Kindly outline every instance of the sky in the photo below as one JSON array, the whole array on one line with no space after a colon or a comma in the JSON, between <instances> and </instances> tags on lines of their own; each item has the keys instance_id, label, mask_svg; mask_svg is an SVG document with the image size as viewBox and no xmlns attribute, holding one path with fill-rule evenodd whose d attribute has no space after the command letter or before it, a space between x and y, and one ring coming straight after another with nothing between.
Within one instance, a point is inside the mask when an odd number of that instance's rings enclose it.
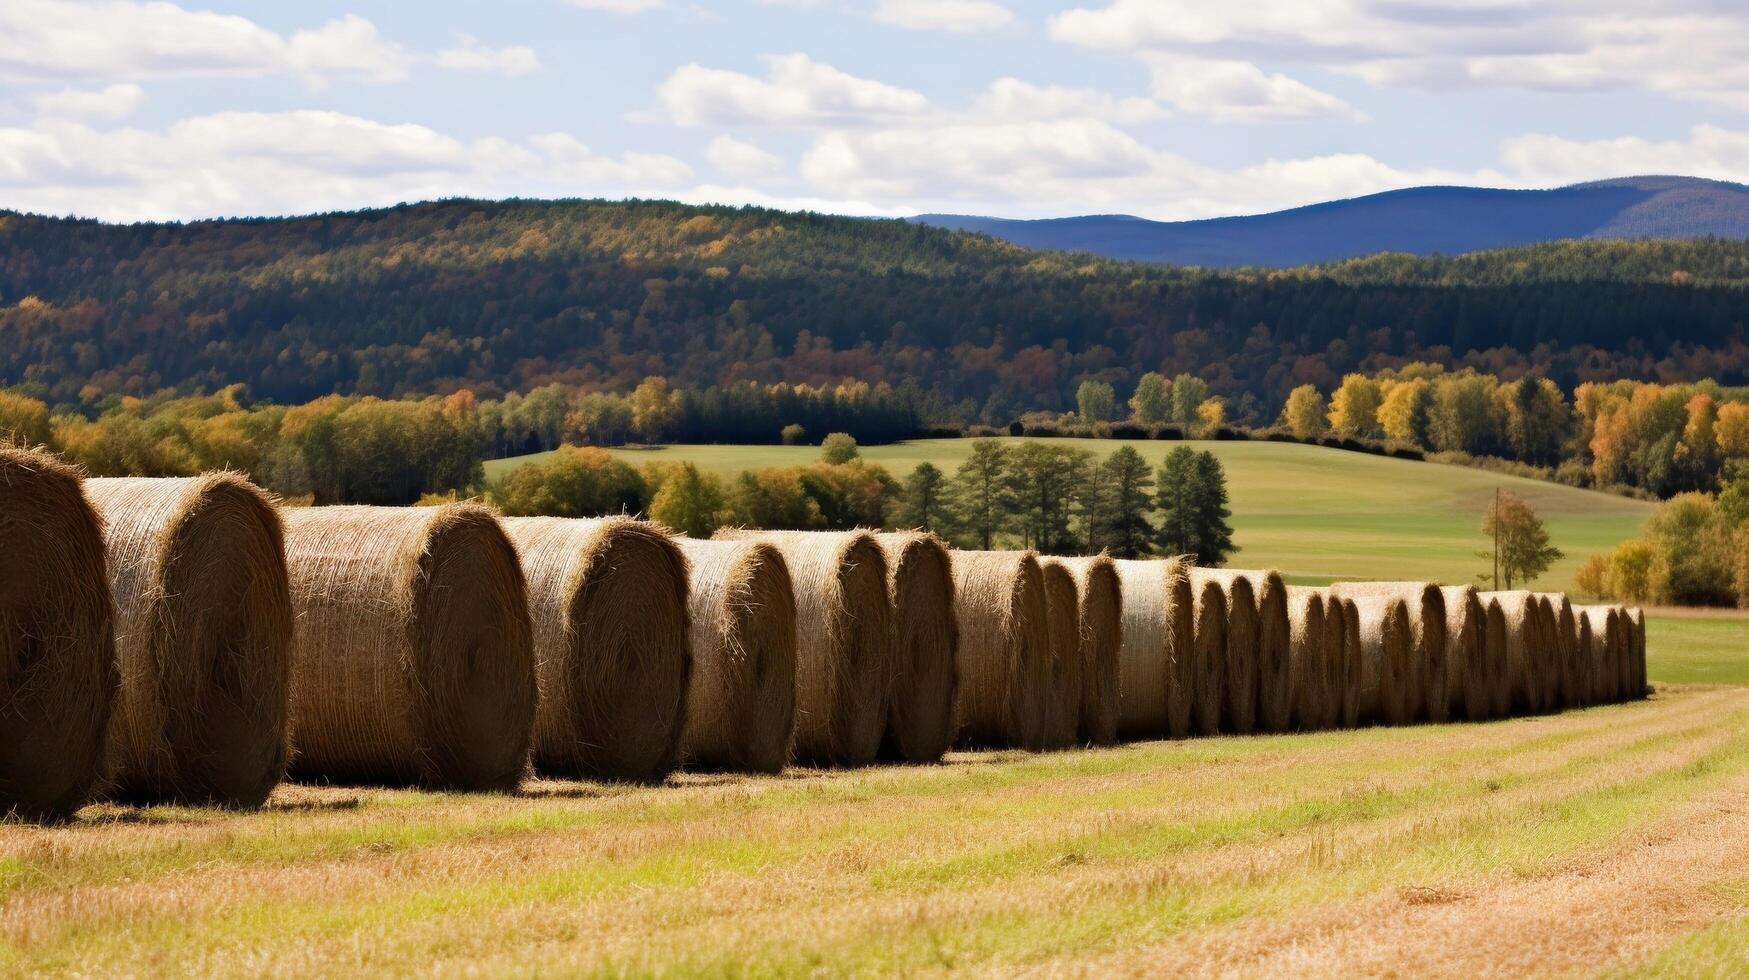
<instances>
[{"instance_id":1,"label":"sky","mask_svg":"<svg viewBox=\"0 0 1749 980\"><path fill-rule=\"evenodd\" d=\"M1749 6L1738 0L1106 0L1055 3L1014 0L600 0L189 2L0 0L0 208L128 221L334 211L440 197L652 197L872 215L948 212L1025 217L1117 212L1167 220L1255 213L1423 183L1541 188L1631 174L1672 173L1749 181Z\"/></svg>"}]
</instances>

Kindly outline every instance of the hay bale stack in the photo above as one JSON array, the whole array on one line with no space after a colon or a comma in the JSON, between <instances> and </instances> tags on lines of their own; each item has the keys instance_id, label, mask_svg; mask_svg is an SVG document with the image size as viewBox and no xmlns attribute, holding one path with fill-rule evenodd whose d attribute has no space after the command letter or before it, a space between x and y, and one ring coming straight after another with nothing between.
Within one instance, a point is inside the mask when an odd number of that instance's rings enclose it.
<instances>
[{"instance_id":1,"label":"hay bale stack","mask_svg":"<svg viewBox=\"0 0 1749 980\"><path fill-rule=\"evenodd\" d=\"M1490 670L1485 648L1486 614L1474 586L1442 587L1446 624L1446 663L1449 717L1476 722L1491 717L1493 710Z\"/></svg>"},{"instance_id":2,"label":"hay bale stack","mask_svg":"<svg viewBox=\"0 0 1749 980\"><path fill-rule=\"evenodd\" d=\"M634 782L660 782L677 765L691 666L686 563L666 532L652 524L623 517L586 520L544 517L503 518L502 525L520 555L534 627L539 701L531 758L539 771L556 776Z\"/></svg>"},{"instance_id":3,"label":"hay bale stack","mask_svg":"<svg viewBox=\"0 0 1749 980\"><path fill-rule=\"evenodd\" d=\"M1627 699L1636 700L1646 698L1648 691L1648 684L1646 654L1646 624L1644 611L1636 607L1624 611L1626 633L1629 644L1630 662L1627 677L1628 687L1625 695Z\"/></svg>"},{"instance_id":4,"label":"hay bale stack","mask_svg":"<svg viewBox=\"0 0 1749 980\"><path fill-rule=\"evenodd\" d=\"M778 548L756 541L705 541L677 538L675 542L688 566L688 612L692 666L680 752L682 763L699 769L776 773L788 763L795 722L796 662L796 605L787 566Z\"/></svg>"},{"instance_id":5,"label":"hay bale stack","mask_svg":"<svg viewBox=\"0 0 1749 980\"><path fill-rule=\"evenodd\" d=\"M1546 659L1555 674L1549 695L1553 709L1579 708L1584 702L1579 686L1580 666L1577 643L1577 636L1572 603L1566 595L1558 593L1537 593L1538 597L1546 606L1544 613L1544 634L1550 649Z\"/></svg>"},{"instance_id":6,"label":"hay bale stack","mask_svg":"<svg viewBox=\"0 0 1749 980\"><path fill-rule=\"evenodd\" d=\"M1196 639L1192 593L1184 564L1176 560L1120 560L1113 562L1121 592L1122 628L1118 654L1119 738L1144 739L1164 736L1181 739L1190 733L1194 693L1194 646Z\"/></svg>"},{"instance_id":7,"label":"hay bale stack","mask_svg":"<svg viewBox=\"0 0 1749 980\"><path fill-rule=\"evenodd\" d=\"M1043 574L1036 556L1028 552L952 551L956 613L961 633L958 667L959 686L955 714L960 743L972 747L1008 747L1038 749L1044 744L1045 698L1050 679L1050 645Z\"/></svg>"},{"instance_id":8,"label":"hay bale stack","mask_svg":"<svg viewBox=\"0 0 1749 980\"><path fill-rule=\"evenodd\" d=\"M937 762L953 744L953 713L957 682L955 662L960 635L953 607L953 580L951 562L945 544L934 535L921 532L900 532L875 535L888 564L888 583L894 621L894 644L887 721L881 749L881 758L914 763Z\"/></svg>"},{"instance_id":9,"label":"hay bale stack","mask_svg":"<svg viewBox=\"0 0 1749 980\"><path fill-rule=\"evenodd\" d=\"M1504 630L1504 666L1509 679L1508 707L1501 715L1518 715L1541 711L1542 678L1537 674L1542 661L1536 650L1544 643L1540 610L1532 593L1522 590L1480 593L1481 598L1497 603L1502 614Z\"/></svg>"},{"instance_id":10,"label":"hay bale stack","mask_svg":"<svg viewBox=\"0 0 1749 980\"><path fill-rule=\"evenodd\" d=\"M1410 699L1409 712L1416 719L1443 722L1449 717L1450 695L1446 653L1449 626L1443 591L1431 582L1393 582L1340 583L1332 587L1338 592L1357 597L1365 595L1383 595L1403 599L1409 616L1412 633L1412 645L1405 694Z\"/></svg>"},{"instance_id":11,"label":"hay bale stack","mask_svg":"<svg viewBox=\"0 0 1749 980\"><path fill-rule=\"evenodd\" d=\"M1328 710L1328 700L1336 688L1327 677L1329 665L1334 658L1328 646L1330 635L1326 628L1326 610L1323 590L1289 585L1286 595L1290 625L1290 647L1291 687L1294 694L1292 724L1302 730L1313 730L1324 726ZM1341 610L1333 610L1330 615L1340 622ZM1335 634L1340 643L1341 632Z\"/></svg>"},{"instance_id":12,"label":"hay bale stack","mask_svg":"<svg viewBox=\"0 0 1749 980\"><path fill-rule=\"evenodd\" d=\"M527 766L538 699L532 628L524 578L515 550L492 512L475 504L404 508L353 506L282 509L295 623L292 664L293 776L304 779L434 786L472 790L508 790L517 787Z\"/></svg>"},{"instance_id":13,"label":"hay bale stack","mask_svg":"<svg viewBox=\"0 0 1749 980\"><path fill-rule=\"evenodd\" d=\"M1261 622L1255 589L1250 578L1243 573L1218 569L1194 568L1189 571L1193 587L1203 584L1214 584L1222 590L1226 612L1226 646L1221 668L1224 696L1220 724L1221 731L1245 735L1256 730L1259 687Z\"/></svg>"},{"instance_id":14,"label":"hay bale stack","mask_svg":"<svg viewBox=\"0 0 1749 980\"><path fill-rule=\"evenodd\" d=\"M1590 629L1592 654L1588 657L1588 668L1592 677L1591 689L1593 703L1614 703L1624 698L1622 662L1627 658L1627 639L1623 613L1619 606L1575 606L1575 616L1583 615Z\"/></svg>"},{"instance_id":15,"label":"hay bale stack","mask_svg":"<svg viewBox=\"0 0 1749 980\"><path fill-rule=\"evenodd\" d=\"M46 453L0 445L0 585L0 701L7 709L0 713L0 814L39 820L64 819L85 803L100 778L107 729L117 688L114 620L101 521L82 492L79 473Z\"/></svg>"},{"instance_id":16,"label":"hay bale stack","mask_svg":"<svg viewBox=\"0 0 1749 980\"><path fill-rule=\"evenodd\" d=\"M881 547L868 532L829 532L722 530L715 537L725 540L762 540L779 547L790 573L797 609L797 681L794 756L799 763L820 766L863 766L876 761L886 727L888 695L891 688L893 628L887 564Z\"/></svg>"},{"instance_id":17,"label":"hay bale stack","mask_svg":"<svg viewBox=\"0 0 1749 980\"><path fill-rule=\"evenodd\" d=\"M1118 574L1112 558L1101 556L1086 558L1054 558L1046 563L1060 565L1074 578L1079 602L1079 652L1080 692L1078 740L1086 744L1109 745L1117 741L1121 695L1119 664L1119 651L1122 645L1124 610Z\"/></svg>"},{"instance_id":18,"label":"hay bale stack","mask_svg":"<svg viewBox=\"0 0 1749 980\"><path fill-rule=\"evenodd\" d=\"M252 484L237 474L217 473L188 479L93 479L84 490L104 521L111 587L116 606L116 651L120 687L107 734L106 769L112 794L124 799L248 807L259 806L284 776L289 759L290 652L293 628L282 524L270 500Z\"/></svg>"},{"instance_id":19,"label":"hay bale stack","mask_svg":"<svg viewBox=\"0 0 1749 980\"><path fill-rule=\"evenodd\" d=\"M1341 624L1343 638L1341 695L1337 725L1344 728L1356 728L1361 722L1364 686L1366 679L1366 661L1360 639L1360 613L1353 600L1330 592L1326 598L1326 610L1333 600L1342 611Z\"/></svg>"},{"instance_id":20,"label":"hay bale stack","mask_svg":"<svg viewBox=\"0 0 1749 980\"><path fill-rule=\"evenodd\" d=\"M1413 688L1417 678L1412 666L1414 654L1414 632L1406 601L1396 595L1376 593L1343 596L1353 602L1359 619L1359 648L1364 659L1361 714L1364 719L1377 721L1387 725L1406 725L1416 720L1416 707L1421 701L1421 692Z\"/></svg>"},{"instance_id":21,"label":"hay bale stack","mask_svg":"<svg viewBox=\"0 0 1749 980\"><path fill-rule=\"evenodd\" d=\"M1073 577L1067 569L1045 557L1039 561L1045 585L1047 624L1050 641L1050 677L1045 696L1044 748L1061 749L1073 745L1078 732L1081 691L1079 596Z\"/></svg>"}]
</instances>

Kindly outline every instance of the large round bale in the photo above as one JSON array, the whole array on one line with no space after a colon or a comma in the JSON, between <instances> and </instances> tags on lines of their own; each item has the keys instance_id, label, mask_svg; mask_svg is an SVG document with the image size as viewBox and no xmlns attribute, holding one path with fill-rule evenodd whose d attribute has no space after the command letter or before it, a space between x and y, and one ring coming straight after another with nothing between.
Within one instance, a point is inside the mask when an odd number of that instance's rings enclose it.
<instances>
[{"instance_id":1,"label":"large round bale","mask_svg":"<svg viewBox=\"0 0 1749 980\"><path fill-rule=\"evenodd\" d=\"M7 709L0 713L0 814L35 820L62 819L85 803L101 777L106 732L117 688L114 624L101 521L82 492L79 473L44 452L0 446L0 701Z\"/></svg>"},{"instance_id":2,"label":"large round bale","mask_svg":"<svg viewBox=\"0 0 1749 980\"><path fill-rule=\"evenodd\" d=\"M1290 625L1290 662L1292 677L1293 705L1292 724L1302 730L1314 730L1325 725L1328 700L1335 687L1327 683L1326 673L1333 656L1327 645L1330 635L1327 631L1324 591L1308 587L1288 586L1286 596ZM1331 615L1339 619L1341 612L1333 609Z\"/></svg>"},{"instance_id":3,"label":"large round bale","mask_svg":"<svg viewBox=\"0 0 1749 980\"><path fill-rule=\"evenodd\" d=\"M678 538L674 541L688 564L688 614L693 662L680 753L683 764L700 769L776 773L788 763L795 722L796 662L796 606L787 566L778 548L756 541L705 541Z\"/></svg>"},{"instance_id":4,"label":"large round bale","mask_svg":"<svg viewBox=\"0 0 1749 980\"><path fill-rule=\"evenodd\" d=\"M1629 643L1630 662L1627 677L1627 689L1625 696L1629 699L1637 700L1646 697L1648 685L1646 655L1646 626L1644 610L1636 607L1625 611L1625 626Z\"/></svg>"},{"instance_id":5,"label":"large round bale","mask_svg":"<svg viewBox=\"0 0 1749 980\"><path fill-rule=\"evenodd\" d=\"M955 713L960 742L970 747L1008 747L1038 749L1045 743L1045 699L1051 678L1050 645L1043 574L1036 556L1026 552L955 551L951 553L954 574L955 608L961 632L958 667L959 686Z\"/></svg>"},{"instance_id":6,"label":"large round bale","mask_svg":"<svg viewBox=\"0 0 1749 980\"><path fill-rule=\"evenodd\" d=\"M1164 736L1181 739L1190 733L1195 680L1193 648L1195 641L1192 593L1184 564L1175 560L1118 560L1113 562L1121 593L1122 627L1118 656L1119 738L1142 739Z\"/></svg>"},{"instance_id":7,"label":"large round bale","mask_svg":"<svg viewBox=\"0 0 1749 980\"><path fill-rule=\"evenodd\" d=\"M1192 639L1190 660L1185 666L1188 673L1192 730L1201 735L1215 735L1221 731L1227 704L1226 687L1228 683L1229 615L1226 590L1216 581L1188 575L1192 597Z\"/></svg>"},{"instance_id":8,"label":"large round bale","mask_svg":"<svg viewBox=\"0 0 1749 980\"><path fill-rule=\"evenodd\" d=\"M1272 732L1286 731L1292 724L1295 699L1291 646L1291 630L1286 587L1279 573L1273 570L1233 571L1234 576L1242 577L1251 585L1257 611L1256 656L1257 682L1256 712L1257 726L1260 730Z\"/></svg>"},{"instance_id":9,"label":"large round bale","mask_svg":"<svg viewBox=\"0 0 1749 980\"><path fill-rule=\"evenodd\" d=\"M763 540L779 548L790 573L797 607L797 680L794 758L804 764L820 766L859 766L875 762L886 730L888 693L891 687L893 628L887 564L881 547L868 532L828 532L725 530L716 535L723 540Z\"/></svg>"},{"instance_id":10,"label":"large round bale","mask_svg":"<svg viewBox=\"0 0 1749 980\"><path fill-rule=\"evenodd\" d=\"M1333 587L1340 593L1356 596L1381 595L1399 598L1404 601L1411 625L1411 654L1405 694L1410 700L1409 712L1414 718L1443 723L1449 716L1450 695L1447 665L1448 620L1443 593L1437 585L1424 582L1395 581L1391 582L1341 583Z\"/></svg>"},{"instance_id":11,"label":"large round bale","mask_svg":"<svg viewBox=\"0 0 1749 980\"><path fill-rule=\"evenodd\" d=\"M1485 720L1492 715L1492 689L1485 649L1486 615L1476 589L1472 586L1442 587L1446 626L1446 662L1449 717L1477 721Z\"/></svg>"},{"instance_id":12,"label":"large round bale","mask_svg":"<svg viewBox=\"0 0 1749 980\"><path fill-rule=\"evenodd\" d=\"M1546 689L1553 709L1578 708L1583 702L1578 686L1578 661L1577 638L1572 604L1566 595L1558 593L1538 593L1537 598L1545 605L1543 631L1549 651L1544 660L1551 666L1551 682Z\"/></svg>"},{"instance_id":13,"label":"large round bale","mask_svg":"<svg viewBox=\"0 0 1749 980\"><path fill-rule=\"evenodd\" d=\"M1256 592L1251 579L1242 573L1218 569L1194 568L1189 571L1193 587L1211 582L1222 590L1226 612L1226 646L1221 669L1224 693L1220 724L1220 731L1244 735L1256 730L1259 688L1261 623Z\"/></svg>"},{"instance_id":14,"label":"large round bale","mask_svg":"<svg viewBox=\"0 0 1749 980\"><path fill-rule=\"evenodd\" d=\"M469 790L510 790L519 784L527 767L538 700L533 634L524 579L515 549L492 512L475 504L409 508L346 506L282 509L295 622L292 667L293 776L307 780L421 785Z\"/></svg>"},{"instance_id":15,"label":"large round bale","mask_svg":"<svg viewBox=\"0 0 1749 980\"><path fill-rule=\"evenodd\" d=\"M1362 649L1360 637L1360 614L1353 599L1331 592L1326 595L1326 609L1333 600L1342 611L1340 624L1342 628L1342 676L1339 712L1336 724L1343 728L1356 728L1361 722L1364 705L1367 660Z\"/></svg>"},{"instance_id":16,"label":"large round bale","mask_svg":"<svg viewBox=\"0 0 1749 980\"><path fill-rule=\"evenodd\" d=\"M1543 682L1537 671L1542 663L1537 649L1544 643L1540 610L1533 594L1523 590L1481 593L1482 599L1496 601L1501 611L1504 628L1505 668L1509 678L1509 708L1501 714L1521 715L1540 711Z\"/></svg>"},{"instance_id":17,"label":"large round bale","mask_svg":"<svg viewBox=\"0 0 1749 980\"><path fill-rule=\"evenodd\" d=\"M1591 702L1597 705L1616 701L1620 675L1617 661L1623 641L1619 614L1614 606L1575 606L1575 615L1584 621L1578 635L1588 648L1587 661L1590 678Z\"/></svg>"},{"instance_id":18,"label":"large round bale","mask_svg":"<svg viewBox=\"0 0 1749 980\"><path fill-rule=\"evenodd\" d=\"M1511 715L1513 689L1513 680L1511 668L1511 641L1504 612L1498 600L1489 593L1477 593L1484 612L1479 639L1483 662L1486 666L1487 686L1491 718L1502 718Z\"/></svg>"},{"instance_id":19,"label":"large round bale","mask_svg":"<svg viewBox=\"0 0 1749 980\"><path fill-rule=\"evenodd\" d=\"M502 519L503 527L518 551L529 594L540 695L531 756L538 771L560 777L658 783L675 767L680 749L691 661L685 560L666 532L654 525L624 517L585 519L525 517Z\"/></svg>"},{"instance_id":20,"label":"large round bale","mask_svg":"<svg viewBox=\"0 0 1749 980\"><path fill-rule=\"evenodd\" d=\"M1589 706L1597 703L1595 673L1600 655L1598 648L1600 638L1593 634L1590 618L1586 614L1583 606L1574 606L1575 622L1574 637L1580 668L1576 685L1581 693L1584 705Z\"/></svg>"},{"instance_id":21,"label":"large round bale","mask_svg":"<svg viewBox=\"0 0 1749 980\"><path fill-rule=\"evenodd\" d=\"M111 587L116 606L116 652L120 685L107 736L106 767L112 793L121 798L251 807L260 805L284 775L290 756L289 728L290 652L293 628L282 524L272 504L260 490L237 474L219 473L187 479L91 479L84 490L104 521Z\"/></svg>"},{"instance_id":22,"label":"large round bale","mask_svg":"<svg viewBox=\"0 0 1749 980\"><path fill-rule=\"evenodd\" d=\"M953 580L951 562L945 544L934 535L922 532L896 532L876 535L888 564L888 583L894 622L894 641L887 724L880 755L886 759L916 763L937 762L951 746L954 737L953 714L957 683L955 660L960 636L953 606Z\"/></svg>"},{"instance_id":23,"label":"large round bale","mask_svg":"<svg viewBox=\"0 0 1749 980\"><path fill-rule=\"evenodd\" d=\"M1056 558L1047 560L1046 564L1060 566L1074 578L1079 604L1079 655L1080 691L1078 740L1087 744L1108 745L1117 741L1121 698L1119 658L1123 637L1123 606L1121 588L1113 559L1102 556L1083 558Z\"/></svg>"},{"instance_id":24,"label":"large round bale","mask_svg":"<svg viewBox=\"0 0 1749 980\"><path fill-rule=\"evenodd\" d=\"M1378 593L1344 596L1353 602L1359 618L1359 647L1365 662L1362 703L1362 716L1389 725L1406 725L1416 720L1416 708L1422 693L1414 689L1415 674L1412 668L1414 633L1406 602L1398 596Z\"/></svg>"},{"instance_id":25,"label":"large round bale","mask_svg":"<svg viewBox=\"0 0 1749 980\"><path fill-rule=\"evenodd\" d=\"M1349 659L1347 649L1348 619L1344 600L1327 588L1319 590L1323 604L1323 636L1321 644L1324 655L1319 683L1322 693L1323 712L1321 719L1315 719L1314 728L1335 728L1342 724L1349 674Z\"/></svg>"},{"instance_id":26,"label":"large round bale","mask_svg":"<svg viewBox=\"0 0 1749 980\"><path fill-rule=\"evenodd\" d=\"M1073 576L1067 569L1047 558L1040 558L1046 593L1047 627L1050 639L1050 680L1046 691L1044 748L1061 749L1073 745L1078 734L1081 691L1079 597Z\"/></svg>"}]
</instances>

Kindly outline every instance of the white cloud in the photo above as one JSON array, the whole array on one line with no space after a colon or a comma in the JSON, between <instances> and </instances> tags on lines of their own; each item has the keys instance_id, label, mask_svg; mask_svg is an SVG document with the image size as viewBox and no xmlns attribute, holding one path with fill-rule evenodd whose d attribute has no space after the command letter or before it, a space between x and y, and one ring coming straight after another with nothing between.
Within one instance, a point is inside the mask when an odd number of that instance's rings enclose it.
<instances>
[{"instance_id":1,"label":"white cloud","mask_svg":"<svg viewBox=\"0 0 1749 980\"><path fill-rule=\"evenodd\" d=\"M1709 125L1695 126L1684 140L1653 141L1635 137L1595 140L1574 140L1536 133L1503 141L1500 154L1503 165L1528 182L1541 185L1562 184L1632 175L1677 174L1743 182L1749 180L1749 133Z\"/></svg>"},{"instance_id":2,"label":"white cloud","mask_svg":"<svg viewBox=\"0 0 1749 980\"><path fill-rule=\"evenodd\" d=\"M541 70L542 66L537 54L527 46L489 47L470 34L457 34L457 46L438 52L436 62L440 67L452 70L494 73L509 76L521 76L533 74Z\"/></svg>"},{"instance_id":3,"label":"white cloud","mask_svg":"<svg viewBox=\"0 0 1749 980\"><path fill-rule=\"evenodd\" d=\"M1437 89L1484 86L1553 91L1635 89L1749 109L1749 8L1716 0L1663 0L1655 4L1624 0L1496 0L1484 3L1462 0L1259 0L1214 5L1200 0L1112 0L1104 6L1072 9L1050 19L1050 34L1060 41L1144 57L1185 55L1266 63L1289 62L1347 72L1376 85Z\"/></svg>"},{"instance_id":4,"label":"white cloud","mask_svg":"<svg viewBox=\"0 0 1749 980\"><path fill-rule=\"evenodd\" d=\"M1365 117L1343 100L1279 73L1267 74L1250 62L1179 57L1161 60L1153 66L1153 92L1156 97L1185 111L1205 115L1217 121L1244 123L1277 122L1329 118L1357 120Z\"/></svg>"},{"instance_id":5,"label":"white cloud","mask_svg":"<svg viewBox=\"0 0 1749 980\"><path fill-rule=\"evenodd\" d=\"M613 156L596 153L566 134L546 134L519 141L494 138L463 141L421 125L388 124L331 111L289 112L227 112L181 120L161 130L130 128L102 130L75 123L41 122L30 127L0 128L0 193L10 206L53 213L77 213L119 220L187 218L233 214L282 214L348 208L454 195L617 195L674 193L693 177L685 163L668 156L630 153Z\"/></svg>"},{"instance_id":6,"label":"white cloud","mask_svg":"<svg viewBox=\"0 0 1749 980\"><path fill-rule=\"evenodd\" d=\"M680 67L658 87L657 95L670 120L684 126L745 127L799 127L830 124L853 124L922 114L928 110L928 100L918 92L854 76L798 53L764 58L768 69L764 78L691 64Z\"/></svg>"},{"instance_id":7,"label":"white cloud","mask_svg":"<svg viewBox=\"0 0 1749 980\"><path fill-rule=\"evenodd\" d=\"M1006 8L993 0L878 0L874 13L875 20L891 25L914 30L938 30L962 33L986 32L1005 28L1015 23L1014 15Z\"/></svg>"},{"instance_id":8,"label":"white cloud","mask_svg":"<svg viewBox=\"0 0 1749 980\"><path fill-rule=\"evenodd\" d=\"M665 0L563 0L568 5L583 9L601 11L623 15L639 14L661 8L666 5Z\"/></svg>"},{"instance_id":9,"label":"white cloud","mask_svg":"<svg viewBox=\"0 0 1749 980\"><path fill-rule=\"evenodd\" d=\"M132 114L145 100L145 93L138 84L118 83L94 90L67 88L35 95L28 100L39 115L57 118L111 121Z\"/></svg>"},{"instance_id":10,"label":"white cloud","mask_svg":"<svg viewBox=\"0 0 1749 980\"><path fill-rule=\"evenodd\" d=\"M1144 123L1164 117L1166 113L1159 105L1148 99L1119 97L1094 89L1036 85L1016 78L1005 77L995 81L974 103L975 114L988 119L1019 120L1065 118L1090 118L1125 124Z\"/></svg>"},{"instance_id":11,"label":"white cloud","mask_svg":"<svg viewBox=\"0 0 1749 980\"><path fill-rule=\"evenodd\" d=\"M755 144L724 135L719 135L708 145L706 154L711 163L724 173L740 179L749 180L774 177L782 174L785 169L783 160Z\"/></svg>"},{"instance_id":12,"label":"white cloud","mask_svg":"<svg viewBox=\"0 0 1749 980\"><path fill-rule=\"evenodd\" d=\"M328 79L350 79L377 82L405 79L413 59L399 46L380 37L371 22L350 14L316 27L284 36L239 16L187 10L167 2L44 0L8 0L0 6L0 77L32 81L88 79L109 81L188 77L256 77L278 74L299 75L315 83Z\"/></svg>"}]
</instances>

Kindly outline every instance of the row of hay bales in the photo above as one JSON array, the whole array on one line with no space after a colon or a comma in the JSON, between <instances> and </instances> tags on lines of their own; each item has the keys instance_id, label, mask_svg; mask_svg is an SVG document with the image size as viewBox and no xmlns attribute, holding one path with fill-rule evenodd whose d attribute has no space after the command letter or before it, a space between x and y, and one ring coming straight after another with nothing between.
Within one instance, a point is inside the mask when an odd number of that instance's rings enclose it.
<instances>
[{"instance_id":1,"label":"row of hay bales","mask_svg":"<svg viewBox=\"0 0 1749 980\"><path fill-rule=\"evenodd\" d=\"M1396 583L1289 588L1277 573L1195 569L1178 562L1042 557L1030 552L950 551L929 534L729 531L710 541L680 539L644 521L500 517L473 503L426 508L280 508L235 474L179 480L86 479L43 453L0 448L0 809L36 818L63 816L94 796L257 806L282 778L510 790L529 774L656 782L678 767L773 773L785 766L937 761L953 745L1049 749L1130 739L1499 717L1623 699L1644 693L1644 618L1613 607L1573 607L1561 596Z\"/></svg>"}]
</instances>

